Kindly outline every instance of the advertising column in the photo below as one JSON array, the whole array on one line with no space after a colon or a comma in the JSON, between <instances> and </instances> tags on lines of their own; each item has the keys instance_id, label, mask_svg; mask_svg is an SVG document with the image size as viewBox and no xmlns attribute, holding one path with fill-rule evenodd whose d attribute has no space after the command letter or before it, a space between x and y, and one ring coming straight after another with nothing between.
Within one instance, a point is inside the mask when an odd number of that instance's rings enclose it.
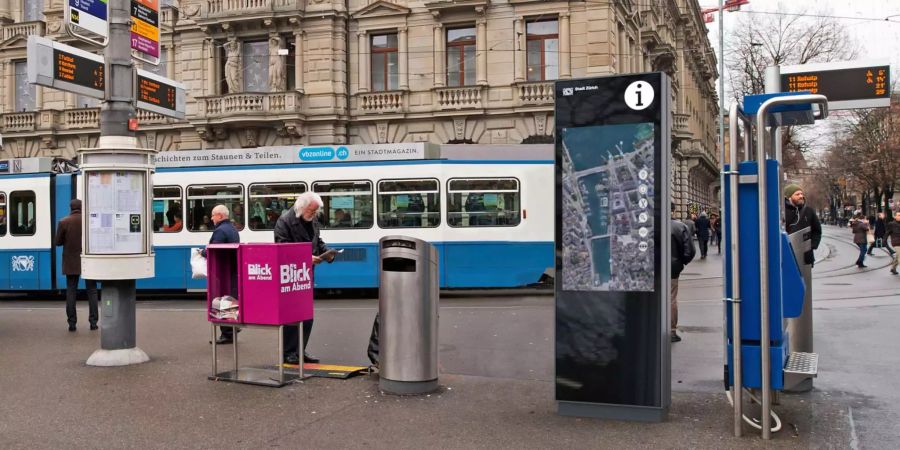
<instances>
[{"instance_id":1,"label":"advertising column","mask_svg":"<svg viewBox=\"0 0 900 450\"><path fill-rule=\"evenodd\" d=\"M669 195L670 121L670 81L664 73L632 75L561 81L556 84L556 287L556 394L560 414L625 420L662 421L666 416L670 401L669 318L670 259Z\"/></svg>"}]
</instances>

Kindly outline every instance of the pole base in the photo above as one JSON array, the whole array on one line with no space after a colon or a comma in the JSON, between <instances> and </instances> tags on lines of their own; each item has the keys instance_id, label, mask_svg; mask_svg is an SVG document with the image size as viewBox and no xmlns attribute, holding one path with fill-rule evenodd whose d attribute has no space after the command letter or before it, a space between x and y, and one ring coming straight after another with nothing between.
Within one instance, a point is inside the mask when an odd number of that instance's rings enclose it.
<instances>
[{"instance_id":1,"label":"pole base","mask_svg":"<svg viewBox=\"0 0 900 450\"><path fill-rule=\"evenodd\" d=\"M149 356L141 349L136 347L128 349L108 350L100 349L96 350L89 358L86 363L88 366L107 367L124 366L129 365L140 364L149 361Z\"/></svg>"},{"instance_id":2,"label":"pole base","mask_svg":"<svg viewBox=\"0 0 900 450\"><path fill-rule=\"evenodd\" d=\"M438 379L423 381L407 382L390 380L381 377L379 385L381 391L387 394L400 395L416 395L427 394L433 392L439 388Z\"/></svg>"}]
</instances>

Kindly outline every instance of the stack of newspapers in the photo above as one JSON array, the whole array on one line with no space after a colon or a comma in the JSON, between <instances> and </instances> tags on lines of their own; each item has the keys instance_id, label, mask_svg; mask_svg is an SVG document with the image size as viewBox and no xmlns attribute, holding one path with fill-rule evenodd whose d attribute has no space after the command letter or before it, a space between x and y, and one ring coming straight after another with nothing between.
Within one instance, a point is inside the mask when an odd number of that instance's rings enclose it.
<instances>
[{"instance_id":1,"label":"stack of newspapers","mask_svg":"<svg viewBox=\"0 0 900 450\"><path fill-rule=\"evenodd\" d=\"M213 299L209 313L211 318L217 320L222 320L237 321L239 313L239 304L237 299L227 295L219 297Z\"/></svg>"}]
</instances>

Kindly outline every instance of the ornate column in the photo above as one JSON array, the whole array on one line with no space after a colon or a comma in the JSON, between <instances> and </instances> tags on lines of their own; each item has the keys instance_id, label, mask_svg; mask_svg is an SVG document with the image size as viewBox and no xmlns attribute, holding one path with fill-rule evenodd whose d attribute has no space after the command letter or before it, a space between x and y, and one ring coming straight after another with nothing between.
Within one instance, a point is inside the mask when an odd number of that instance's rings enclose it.
<instances>
[{"instance_id":1,"label":"ornate column","mask_svg":"<svg viewBox=\"0 0 900 450\"><path fill-rule=\"evenodd\" d=\"M408 28L404 26L398 29L398 41L399 46L398 53L398 88L401 90L409 90L408 50Z\"/></svg>"},{"instance_id":2,"label":"ornate column","mask_svg":"<svg viewBox=\"0 0 900 450\"><path fill-rule=\"evenodd\" d=\"M15 94L15 64L11 61L7 60L2 62L4 89L6 100L4 103L5 107L3 109L4 112L15 112L16 99Z\"/></svg>"},{"instance_id":3,"label":"ornate column","mask_svg":"<svg viewBox=\"0 0 900 450\"><path fill-rule=\"evenodd\" d=\"M218 73L218 66L217 62L218 58L217 52L215 46L215 41L212 39L206 39L206 53L207 57L206 64L206 96L217 95Z\"/></svg>"},{"instance_id":4,"label":"ornate column","mask_svg":"<svg viewBox=\"0 0 900 450\"><path fill-rule=\"evenodd\" d=\"M368 37L366 32L358 32L358 45L359 67L358 74L359 78L358 85L358 92L368 92L370 84L369 67Z\"/></svg>"},{"instance_id":5,"label":"ornate column","mask_svg":"<svg viewBox=\"0 0 900 450\"><path fill-rule=\"evenodd\" d=\"M444 66L446 58L445 54L444 33L443 25L439 23L434 26L434 39L433 37L434 55L434 87L441 87L445 86L446 75Z\"/></svg>"},{"instance_id":6,"label":"ornate column","mask_svg":"<svg viewBox=\"0 0 900 450\"><path fill-rule=\"evenodd\" d=\"M487 77L487 20L483 16L477 20L476 31L476 84L484 86L488 84Z\"/></svg>"},{"instance_id":7,"label":"ornate column","mask_svg":"<svg viewBox=\"0 0 900 450\"><path fill-rule=\"evenodd\" d=\"M166 53L166 58L165 62L166 66L166 77L171 79L175 79L175 60L174 56L175 50L173 43L165 46L166 48L165 55Z\"/></svg>"},{"instance_id":8,"label":"ornate column","mask_svg":"<svg viewBox=\"0 0 900 450\"><path fill-rule=\"evenodd\" d=\"M520 17L515 19L514 24L514 45L515 69L514 82L524 82L526 79L526 57L525 48L526 40L524 19Z\"/></svg>"},{"instance_id":9,"label":"ornate column","mask_svg":"<svg viewBox=\"0 0 900 450\"><path fill-rule=\"evenodd\" d=\"M295 68L295 90L302 93L304 92L304 77L305 67L303 59L306 51L305 46L305 31L295 32L294 36L295 40L295 51L294 60Z\"/></svg>"},{"instance_id":10,"label":"ornate column","mask_svg":"<svg viewBox=\"0 0 900 450\"><path fill-rule=\"evenodd\" d=\"M39 111L44 109L43 100L44 94L43 96L43 91L44 87L39 85L34 85L35 91L35 111Z\"/></svg>"},{"instance_id":11,"label":"ornate column","mask_svg":"<svg viewBox=\"0 0 900 450\"><path fill-rule=\"evenodd\" d=\"M559 78L562 79L571 78L571 52L570 13L562 13L559 17Z\"/></svg>"}]
</instances>

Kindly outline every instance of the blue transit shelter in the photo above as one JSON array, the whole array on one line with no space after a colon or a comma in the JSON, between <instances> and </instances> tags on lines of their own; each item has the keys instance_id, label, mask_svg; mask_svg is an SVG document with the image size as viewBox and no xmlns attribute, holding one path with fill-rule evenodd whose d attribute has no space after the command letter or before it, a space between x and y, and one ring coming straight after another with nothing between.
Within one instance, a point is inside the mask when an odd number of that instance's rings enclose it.
<instances>
[{"instance_id":1,"label":"blue transit shelter","mask_svg":"<svg viewBox=\"0 0 900 450\"><path fill-rule=\"evenodd\" d=\"M780 420L771 411L772 394L816 375L817 356L812 353L792 352L787 319L798 318L803 310L806 287L801 271L802 254L806 249L802 230L792 235L786 234L783 222L781 127L805 125L827 117L828 105L826 96L800 92L767 94L747 96L730 110L730 145L728 162L723 171L724 200L725 278L726 367L724 380L733 400L735 436L741 436L744 420L760 430L764 439L780 428ZM744 390L759 392L761 398L747 394L763 406L759 421L749 419L743 415Z\"/></svg>"}]
</instances>

